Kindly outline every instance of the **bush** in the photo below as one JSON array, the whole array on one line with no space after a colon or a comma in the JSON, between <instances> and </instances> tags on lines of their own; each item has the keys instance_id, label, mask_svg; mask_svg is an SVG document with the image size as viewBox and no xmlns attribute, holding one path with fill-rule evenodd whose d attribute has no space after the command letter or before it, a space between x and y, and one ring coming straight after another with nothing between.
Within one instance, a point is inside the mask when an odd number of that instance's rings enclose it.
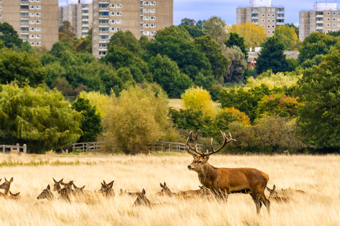
<instances>
[{"instance_id":1,"label":"bush","mask_svg":"<svg viewBox=\"0 0 340 226\"><path fill-rule=\"evenodd\" d=\"M216 114L214 106L210 93L202 88L197 87L195 88L191 88L187 90L186 90L184 94L182 94L181 98L184 102L184 108L186 109L190 109L196 111L201 111L204 115L213 116Z\"/></svg>"}]
</instances>

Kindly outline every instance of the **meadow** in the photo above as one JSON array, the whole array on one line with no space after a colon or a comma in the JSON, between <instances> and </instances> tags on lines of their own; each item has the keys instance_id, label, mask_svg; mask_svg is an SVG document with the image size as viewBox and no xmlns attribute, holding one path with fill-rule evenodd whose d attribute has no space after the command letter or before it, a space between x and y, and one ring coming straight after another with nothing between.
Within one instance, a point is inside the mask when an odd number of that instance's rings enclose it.
<instances>
[{"instance_id":1,"label":"meadow","mask_svg":"<svg viewBox=\"0 0 340 226\"><path fill-rule=\"evenodd\" d=\"M230 195L227 202L200 200L179 200L168 197L159 197L154 194L160 190L160 182L166 182L169 188L174 192L182 190L197 189L200 184L196 173L188 170L187 165L191 163L192 157L187 154L122 156L85 156L13 155L0 155L0 177L15 178L10 190L14 193L20 192L21 200L0 199L0 225L59 225L157 225L230 225L234 226L243 225L259 225L263 226L280 225L339 225L340 219L340 209L339 176L340 156L335 155L321 156L241 156L219 155L211 156L209 162L215 167L250 167L260 169L271 177L267 186L271 187L275 184L279 189L289 187L306 191L306 194L296 194L292 196L293 201L286 203L279 203L271 202L271 214L263 207L257 216L255 205L249 195L241 194ZM37 196L49 184L53 187L53 178L59 180L64 177L64 183L73 180L78 187L86 185L85 190L99 190L102 180L109 182L115 179L114 186L116 197L111 199L102 198L95 203L73 202L37 200ZM156 208L142 207L132 207L135 198L117 196L120 188L132 191L140 191L144 188L150 201L157 203L162 202L170 202L174 204L169 206L160 206Z\"/></svg>"}]
</instances>

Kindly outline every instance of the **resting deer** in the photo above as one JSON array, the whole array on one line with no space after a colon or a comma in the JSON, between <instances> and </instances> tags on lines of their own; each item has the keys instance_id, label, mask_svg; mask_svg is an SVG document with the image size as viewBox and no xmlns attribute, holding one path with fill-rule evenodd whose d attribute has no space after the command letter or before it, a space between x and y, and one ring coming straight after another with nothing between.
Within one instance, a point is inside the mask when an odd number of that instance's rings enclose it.
<instances>
[{"instance_id":1,"label":"resting deer","mask_svg":"<svg viewBox=\"0 0 340 226\"><path fill-rule=\"evenodd\" d=\"M102 184L101 182L101 184L102 186L100 190L98 191L107 197L115 197L115 195L113 187L114 180L111 182L107 184L106 183L104 179Z\"/></svg>"},{"instance_id":2,"label":"resting deer","mask_svg":"<svg viewBox=\"0 0 340 226\"><path fill-rule=\"evenodd\" d=\"M134 206L142 206L140 205L144 206L153 207L161 205L172 205L172 203L150 203L152 202L148 200L145 195L146 193L144 189L143 189L141 194L139 194L136 200L133 205Z\"/></svg>"},{"instance_id":3,"label":"resting deer","mask_svg":"<svg viewBox=\"0 0 340 226\"><path fill-rule=\"evenodd\" d=\"M243 193L250 194L256 206L257 212L260 213L262 203L267 207L268 213L270 210L270 202L266 197L264 193L269 180L269 176L263 172L252 168L217 168L209 164L208 162L210 155L214 154L220 151L226 144L236 140L232 139L231 134L229 139L227 139L225 133L221 133L223 140L223 144L219 149L215 150L213 146L213 139L211 139L211 146L212 152L203 153L198 151L197 144L200 134L199 130L195 139L192 136L192 131L186 142L187 149L188 153L192 155L194 159L192 163L188 165L188 169L197 172L201 184L211 190L217 198L223 198L227 199L228 195L232 193ZM188 143L191 138L194 142L194 148Z\"/></svg>"},{"instance_id":4,"label":"resting deer","mask_svg":"<svg viewBox=\"0 0 340 226\"><path fill-rule=\"evenodd\" d=\"M62 199L68 202L72 201L71 200L70 198L72 194L72 189L73 181L70 181L70 182L66 184L67 183L62 183L63 186L64 184L64 188L60 190L60 195L59 199Z\"/></svg>"},{"instance_id":5,"label":"resting deer","mask_svg":"<svg viewBox=\"0 0 340 226\"><path fill-rule=\"evenodd\" d=\"M8 181L5 177L5 181L4 183L0 185L0 189L4 189L4 193L3 194L7 196L9 192L11 184L13 181L13 177Z\"/></svg>"},{"instance_id":6,"label":"resting deer","mask_svg":"<svg viewBox=\"0 0 340 226\"><path fill-rule=\"evenodd\" d=\"M43 190L37 198L37 199L41 199L54 200L54 196L50 189L50 185L49 184L46 188L46 189Z\"/></svg>"},{"instance_id":7,"label":"resting deer","mask_svg":"<svg viewBox=\"0 0 340 226\"><path fill-rule=\"evenodd\" d=\"M160 192L156 193L156 195L163 196L167 196L171 197L172 195L176 195L176 193L174 193L167 187L166 182L164 182L164 186L161 182L160 185L162 189Z\"/></svg>"},{"instance_id":8,"label":"resting deer","mask_svg":"<svg viewBox=\"0 0 340 226\"><path fill-rule=\"evenodd\" d=\"M62 188L61 187L62 182L63 184L63 180L62 178L59 182L57 181L53 178L52 178L54 182L54 184L53 191L57 191L59 194Z\"/></svg>"},{"instance_id":9,"label":"resting deer","mask_svg":"<svg viewBox=\"0 0 340 226\"><path fill-rule=\"evenodd\" d=\"M277 202L288 202L292 200L292 198L288 196L278 196L278 192L274 190L277 188L275 187L277 186L273 185L273 189L271 189L267 187L267 189L270 193L269 197L268 198L269 200L273 200Z\"/></svg>"},{"instance_id":10,"label":"resting deer","mask_svg":"<svg viewBox=\"0 0 340 226\"><path fill-rule=\"evenodd\" d=\"M141 195L141 192L128 192L125 190L124 192L123 189L120 189L120 193L119 196L124 196L125 195L133 197L137 197L140 193Z\"/></svg>"}]
</instances>

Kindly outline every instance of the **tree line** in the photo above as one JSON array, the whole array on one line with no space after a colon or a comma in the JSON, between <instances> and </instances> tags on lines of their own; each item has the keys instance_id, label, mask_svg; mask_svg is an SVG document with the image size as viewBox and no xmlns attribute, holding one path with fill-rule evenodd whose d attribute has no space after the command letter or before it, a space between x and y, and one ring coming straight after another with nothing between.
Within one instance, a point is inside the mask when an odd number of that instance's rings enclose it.
<instances>
[{"instance_id":1,"label":"tree line","mask_svg":"<svg viewBox=\"0 0 340 226\"><path fill-rule=\"evenodd\" d=\"M91 55L92 36L76 40L67 22L60 29L60 41L54 44L50 52L43 48L33 48L21 40L13 28L7 23L0 24L0 80L1 116L0 139L3 143L27 143L30 152L39 153L64 147L74 142L106 141L107 150L128 153L147 152L149 145L159 140L184 141L190 130L202 130L204 148L209 148L211 136L219 143L219 131L231 132L238 141L231 145L227 151L231 153L284 153L321 153L338 152L337 131L339 81L336 67L339 55L338 32L322 33L313 33L301 43L297 38L298 31L292 25L278 26L273 37L267 39L265 30L253 24L242 24L229 27L217 16L205 21L196 21L185 18L179 26L172 26L158 31L154 39L149 40L143 35L139 40L129 31L118 31L111 37L107 55L98 60ZM257 60L256 69L247 69L247 48L261 45L262 49ZM168 108L168 98L182 98L184 105L183 109ZM298 60L285 57L283 51L298 49L300 53ZM68 100L73 96L72 105Z\"/></svg>"}]
</instances>

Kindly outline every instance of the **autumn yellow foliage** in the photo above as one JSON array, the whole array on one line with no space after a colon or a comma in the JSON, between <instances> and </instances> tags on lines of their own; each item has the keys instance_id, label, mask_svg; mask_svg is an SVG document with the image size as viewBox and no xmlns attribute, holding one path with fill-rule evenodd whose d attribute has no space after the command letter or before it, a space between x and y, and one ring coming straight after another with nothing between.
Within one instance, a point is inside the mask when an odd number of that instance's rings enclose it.
<instances>
[{"instance_id":1,"label":"autumn yellow foliage","mask_svg":"<svg viewBox=\"0 0 340 226\"><path fill-rule=\"evenodd\" d=\"M258 47L265 41L267 37L266 30L260 26L257 25L253 23L243 23L241 24L235 24L231 26L226 26L227 31L230 32L235 32L239 34L240 36L244 37L247 47L250 48Z\"/></svg>"},{"instance_id":2,"label":"autumn yellow foliage","mask_svg":"<svg viewBox=\"0 0 340 226\"><path fill-rule=\"evenodd\" d=\"M250 88L254 88L263 84L268 85L269 89L278 88L286 86L288 88L296 85L297 81L303 76L301 75L296 75L290 74L278 73L276 74L272 73L271 75L267 76L261 76L261 74L258 78L254 79L253 77L248 77L246 87Z\"/></svg>"},{"instance_id":3,"label":"autumn yellow foliage","mask_svg":"<svg viewBox=\"0 0 340 226\"><path fill-rule=\"evenodd\" d=\"M278 26L275 28L274 35L276 37L281 41L283 42L287 50L294 50L298 40L298 37L293 27L289 27L288 25L283 25L285 26Z\"/></svg>"},{"instance_id":4,"label":"autumn yellow foliage","mask_svg":"<svg viewBox=\"0 0 340 226\"><path fill-rule=\"evenodd\" d=\"M225 108L220 110L217 115L217 119L219 116L228 115L232 120L236 119L234 120L242 122L246 125L251 125L250 118L244 113L233 107L229 108Z\"/></svg>"},{"instance_id":5,"label":"autumn yellow foliage","mask_svg":"<svg viewBox=\"0 0 340 226\"><path fill-rule=\"evenodd\" d=\"M209 92L201 87L194 87L186 90L184 94L182 94L181 99L183 100L184 104L184 109L190 109L194 110L201 111L206 115L210 116L214 116L216 112L215 110L214 103Z\"/></svg>"},{"instance_id":6,"label":"autumn yellow foliage","mask_svg":"<svg viewBox=\"0 0 340 226\"><path fill-rule=\"evenodd\" d=\"M111 102L110 99L111 97L107 95L99 93L100 92L86 92L84 91L80 93L79 97L85 99L89 100L90 104L94 106L96 106L96 112L99 113L102 118L106 115L108 108Z\"/></svg>"}]
</instances>

